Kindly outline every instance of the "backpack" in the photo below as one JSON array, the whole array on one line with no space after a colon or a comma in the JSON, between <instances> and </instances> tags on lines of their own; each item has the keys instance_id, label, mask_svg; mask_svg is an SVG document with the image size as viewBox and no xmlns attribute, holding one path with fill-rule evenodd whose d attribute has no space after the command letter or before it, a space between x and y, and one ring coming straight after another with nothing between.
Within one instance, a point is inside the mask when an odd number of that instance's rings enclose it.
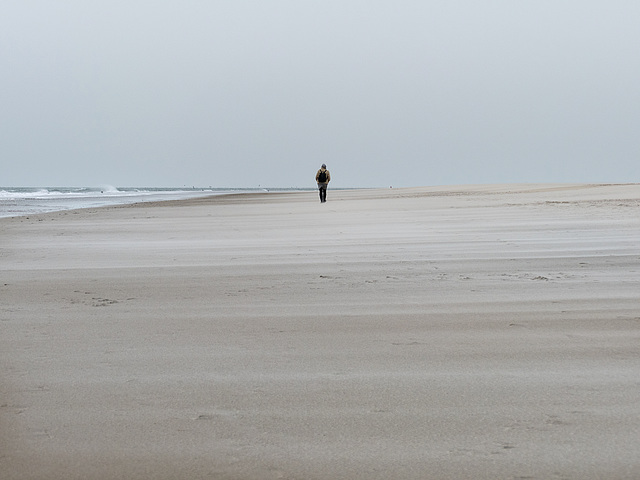
<instances>
[{"instance_id":1,"label":"backpack","mask_svg":"<svg viewBox=\"0 0 640 480\"><path fill-rule=\"evenodd\" d=\"M318 183L325 183L327 179L327 175L326 170L323 171L321 170L318 176Z\"/></svg>"}]
</instances>

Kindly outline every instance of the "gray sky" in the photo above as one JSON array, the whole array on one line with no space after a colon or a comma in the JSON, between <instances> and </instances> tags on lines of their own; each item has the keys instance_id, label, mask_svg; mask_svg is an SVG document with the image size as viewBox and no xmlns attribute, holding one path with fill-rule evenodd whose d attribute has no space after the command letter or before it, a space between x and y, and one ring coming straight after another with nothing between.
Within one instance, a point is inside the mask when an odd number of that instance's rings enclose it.
<instances>
[{"instance_id":1,"label":"gray sky","mask_svg":"<svg viewBox=\"0 0 640 480\"><path fill-rule=\"evenodd\" d=\"M517 182L640 182L640 2L636 0L313 0L104 0L1 0L0 5L0 186L88 186L108 184L122 186L310 187L320 163L328 163L335 187L403 186Z\"/></svg>"}]
</instances>

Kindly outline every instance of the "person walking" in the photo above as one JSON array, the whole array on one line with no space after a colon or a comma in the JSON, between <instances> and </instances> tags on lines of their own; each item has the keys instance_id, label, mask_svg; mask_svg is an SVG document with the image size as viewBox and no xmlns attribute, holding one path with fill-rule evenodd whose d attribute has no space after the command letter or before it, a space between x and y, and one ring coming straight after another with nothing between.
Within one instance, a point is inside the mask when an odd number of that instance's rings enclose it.
<instances>
[{"instance_id":1,"label":"person walking","mask_svg":"<svg viewBox=\"0 0 640 480\"><path fill-rule=\"evenodd\" d=\"M327 186L331 179L330 172L326 169L326 165L322 164L321 168L318 170L315 178L318 186L320 199L321 203L326 202L326 198Z\"/></svg>"}]
</instances>

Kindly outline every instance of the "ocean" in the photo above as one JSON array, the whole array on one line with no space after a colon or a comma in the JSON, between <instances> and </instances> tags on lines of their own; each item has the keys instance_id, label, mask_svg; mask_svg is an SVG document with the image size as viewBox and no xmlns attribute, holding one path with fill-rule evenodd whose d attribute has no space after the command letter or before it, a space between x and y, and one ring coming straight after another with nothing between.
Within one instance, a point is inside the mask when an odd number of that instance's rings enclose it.
<instances>
[{"instance_id":1,"label":"ocean","mask_svg":"<svg viewBox=\"0 0 640 480\"><path fill-rule=\"evenodd\" d=\"M241 188L234 189L226 188L147 188L103 186L97 187L0 187L0 218L5 217L27 216L33 214L123 204L127 204L151 201L177 200L221 194L268 191L264 189L258 188L253 189Z\"/></svg>"}]
</instances>

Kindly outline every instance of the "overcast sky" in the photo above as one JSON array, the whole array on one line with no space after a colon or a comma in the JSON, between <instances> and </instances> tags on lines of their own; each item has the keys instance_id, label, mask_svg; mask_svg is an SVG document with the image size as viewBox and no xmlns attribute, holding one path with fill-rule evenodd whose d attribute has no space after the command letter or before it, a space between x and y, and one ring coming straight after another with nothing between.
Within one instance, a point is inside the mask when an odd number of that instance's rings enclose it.
<instances>
[{"instance_id":1,"label":"overcast sky","mask_svg":"<svg viewBox=\"0 0 640 480\"><path fill-rule=\"evenodd\" d=\"M151 0L1 0L0 5L0 186L122 186L311 187L319 164L327 163L335 187L405 186L521 182L640 182L640 1L634 0Z\"/></svg>"}]
</instances>

